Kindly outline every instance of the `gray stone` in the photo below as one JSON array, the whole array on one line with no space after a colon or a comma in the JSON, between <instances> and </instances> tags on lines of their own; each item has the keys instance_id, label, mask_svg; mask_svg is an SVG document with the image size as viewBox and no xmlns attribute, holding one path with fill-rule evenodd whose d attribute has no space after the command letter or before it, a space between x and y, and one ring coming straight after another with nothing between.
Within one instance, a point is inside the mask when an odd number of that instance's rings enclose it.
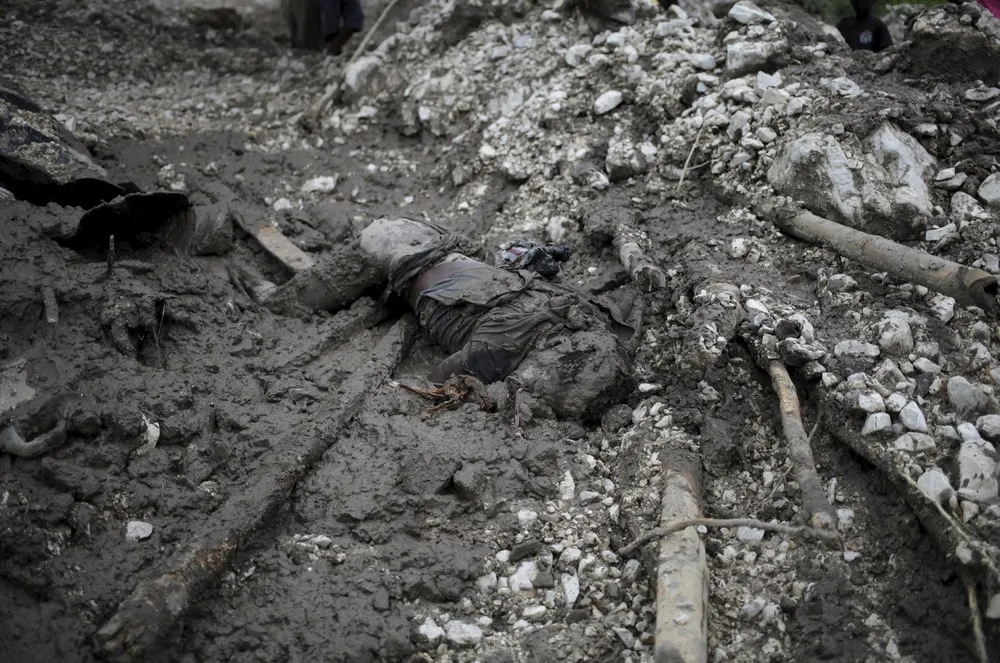
<instances>
[{"instance_id":1,"label":"gray stone","mask_svg":"<svg viewBox=\"0 0 1000 663\"><path fill-rule=\"evenodd\" d=\"M977 440L982 439L981 435L975 425L967 422L963 422L958 425L957 428L958 439L962 441Z\"/></svg>"},{"instance_id":2,"label":"gray stone","mask_svg":"<svg viewBox=\"0 0 1000 663\"><path fill-rule=\"evenodd\" d=\"M989 215L983 207L971 196L962 191L958 191L952 196L951 203L951 218L960 225L971 222L988 219Z\"/></svg>"},{"instance_id":3,"label":"gray stone","mask_svg":"<svg viewBox=\"0 0 1000 663\"><path fill-rule=\"evenodd\" d=\"M477 580L477 585L481 592L486 592L496 587L498 582L497 574L494 572L490 572L481 576Z\"/></svg>"},{"instance_id":4,"label":"gray stone","mask_svg":"<svg viewBox=\"0 0 1000 663\"><path fill-rule=\"evenodd\" d=\"M856 220L861 216L862 199L853 171L849 168L847 157L838 141L833 137L815 133L808 133L785 144L772 163L767 172L768 181L774 189L780 193L803 201L806 207L819 214L843 219Z\"/></svg>"},{"instance_id":5,"label":"gray stone","mask_svg":"<svg viewBox=\"0 0 1000 663\"><path fill-rule=\"evenodd\" d=\"M522 509L518 511L517 516L519 523L522 528L530 528L538 519L538 513L529 509Z\"/></svg>"},{"instance_id":6,"label":"gray stone","mask_svg":"<svg viewBox=\"0 0 1000 663\"><path fill-rule=\"evenodd\" d=\"M737 42L728 44L726 50L726 70L735 75L740 75L761 70L766 66L769 60L787 45L778 46L773 42L764 42L755 41L751 42Z\"/></svg>"},{"instance_id":7,"label":"gray stone","mask_svg":"<svg viewBox=\"0 0 1000 663\"><path fill-rule=\"evenodd\" d=\"M755 133L757 137L762 143L769 144L773 142L777 139L777 133L772 129L768 127L759 127Z\"/></svg>"},{"instance_id":8,"label":"gray stone","mask_svg":"<svg viewBox=\"0 0 1000 663\"><path fill-rule=\"evenodd\" d=\"M960 496L982 503L996 500L998 496L998 476L997 454L993 445L985 440L969 440L962 443L958 455L959 474L958 489Z\"/></svg>"},{"instance_id":9,"label":"gray stone","mask_svg":"<svg viewBox=\"0 0 1000 663\"><path fill-rule=\"evenodd\" d=\"M457 647L473 647L478 645L483 639L483 632L477 625L455 620L451 620L446 623L444 627L445 635L450 644Z\"/></svg>"},{"instance_id":10,"label":"gray stone","mask_svg":"<svg viewBox=\"0 0 1000 663\"><path fill-rule=\"evenodd\" d=\"M862 435L869 435L886 430L891 426L891 419L888 413L874 413L868 416L862 430Z\"/></svg>"},{"instance_id":11,"label":"gray stone","mask_svg":"<svg viewBox=\"0 0 1000 663\"><path fill-rule=\"evenodd\" d=\"M918 488L932 499L939 503L946 503L952 495L954 491L947 476L939 468L931 468L923 473L919 478L917 482Z\"/></svg>"},{"instance_id":12,"label":"gray stone","mask_svg":"<svg viewBox=\"0 0 1000 663\"><path fill-rule=\"evenodd\" d=\"M762 597L756 597L744 604L742 611L747 618L753 618L760 614L767 604L767 600Z\"/></svg>"},{"instance_id":13,"label":"gray stone","mask_svg":"<svg viewBox=\"0 0 1000 663\"><path fill-rule=\"evenodd\" d=\"M626 136L617 134L610 138L605 164L609 179L613 182L620 181L647 172L649 168L649 160L647 156L655 155L655 147L650 150L651 145L647 144L643 146L646 150L636 146L633 141Z\"/></svg>"},{"instance_id":14,"label":"gray stone","mask_svg":"<svg viewBox=\"0 0 1000 663\"><path fill-rule=\"evenodd\" d=\"M981 200L988 205L995 208L1000 207L1000 173L993 173L984 179L978 190L978 194Z\"/></svg>"},{"instance_id":15,"label":"gray stone","mask_svg":"<svg viewBox=\"0 0 1000 663\"><path fill-rule=\"evenodd\" d=\"M346 67L344 75L345 88L355 96L373 96L378 90L384 79L382 71L383 63L382 58L376 55L364 55Z\"/></svg>"},{"instance_id":16,"label":"gray stone","mask_svg":"<svg viewBox=\"0 0 1000 663\"><path fill-rule=\"evenodd\" d=\"M528 621L543 621L548 611L546 607L541 605L526 606L522 611L522 618Z\"/></svg>"},{"instance_id":17,"label":"gray stone","mask_svg":"<svg viewBox=\"0 0 1000 663\"><path fill-rule=\"evenodd\" d=\"M899 420L908 430L923 433L927 432L928 428L924 414L915 402L909 401L899 413Z\"/></svg>"},{"instance_id":18,"label":"gray stone","mask_svg":"<svg viewBox=\"0 0 1000 663\"><path fill-rule=\"evenodd\" d=\"M852 394L850 400L852 408L864 412L872 413L883 412L885 408L884 400L880 394L872 390L859 390Z\"/></svg>"},{"instance_id":19,"label":"gray stone","mask_svg":"<svg viewBox=\"0 0 1000 663\"><path fill-rule=\"evenodd\" d=\"M733 5L728 13L728 17L740 24L747 25L752 25L775 22L775 16L763 10L753 3L746 0L741 0Z\"/></svg>"},{"instance_id":20,"label":"gray stone","mask_svg":"<svg viewBox=\"0 0 1000 663\"><path fill-rule=\"evenodd\" d=\"M154 529L152 524L142 521L133 520L128 522L126 526L126 540L133 542L141 541L149 538L152 534Z\"/></svg>"},{"instance_id":21,"label":"gray stone","mask_svg":"<svg viewBox=\"0 0 1000 663\"><path fill-rule=\"evenodd\" d=\"M979 417L976 422L976 426L980 434L987 440L994 441L1000 439L1000 415L992 414Z\"/></svg>"},{"instance_id":22,"label":"gray stone","mask_svg":"<svg viewBox=\"0 0 1000 663\"><path fill-rule=\"evenodd\" d=\"M727 129L727 134L731 140L738 141L745 135L750 119L750 115L743 111L737 111L732 117Z\"/></svg>"},{"instance_id":23,"label":"gray stone","mask_svg":"<svg viewBox=\"0 0 1000 663\"><path fill-rule=\"evenodd\" d=\"M827 289L832 293L852 292L858 290L858 282L852 277L845 274L834 274L827 279Z\"/></svg>"},{"instance_id":24,"label":"gray stone","mask_svg":"<svg viewBox=\"0 0 1000 663\"><path fill-rule=\"evenodd\" d=\"M954 318L954 311L956 303L955 299L944 295L937 295L931 299L931 312L937 319L946 324Z\"/></svg>"},{"instance_id":25,"label":"gray stone","mask_svg":"<svg viewBox=\"0 0 1000 663\"><path fill-rule=\"evenodd\" d=\"M913 347L912 331L908 323L897 318L892 318L882 321L880 328L878 343L882 350L893 356L906 356L912 351Z\"/></svg>"},{"instance_id":26,"label":"gray stone","mask_svg":"<svg viewBox=\"0 0 1000 663\"><path fill-rule=\"evenodd\" d=\"M949 400L959 415L976 414L984 412L991 407L991 399L982 389L980 385L972 383L962 376L954 376L949 379L947 385L947 392Z\"/></svg>"},{"instance_id":27,"label":"gray stone","mask_svg":"<svg viewBox=\"0 0 1000 663\"><path fill-rule=\"evenodd\" d=\"M863 90L852 80L846 77L839 77L835 78L822 78L819 86L837 95L850 98L859 96L863 94Z\"/></svg>"},{"instance_id":28,"label":"gray stone","mask_svg":"<svg viewBox=\"0 0 1000 663\"><path fill-rule=\"evenodd\" d=\"M932 242L937 242L957 234L959 229L955 223L949 223L940 227L934 227L925 231L924 237L925 241Z\"/></svg>"},{"instance_id":29,"label":"gray stone","mask_svg":"<svg viewBox=\"0 0 1000 663\"><path fill-rule=\"evenodd\" d=\"M935 375L941 372L941 367L935 363L924 357L918 357L912 364L916 370L922 373L932 374Z\"/></svg>"},{"instance_id":30,"label":"gray stone","mask_svg":"<svg viewBox=\"0 0 1000 663\"><path fill-rule=\"evenodd\" d=\"M633 633L626 628L620 627L614 627L612 630L618 637L625 647L627 649L632 649L635 644L635 637Z\"/></svg>"},{"instance_id":31,"label":"gray stone","mask_svg":"<svg viewBox=\"0 0 1000 663\"><path fill-rule=\"evenodd\" d=\"M620 105L623 100L623 96L621 92L616 90L610 90L600 95L594 103L594 112L598 115L603 115L609 113Z\"/></svg>"}]
</instances>

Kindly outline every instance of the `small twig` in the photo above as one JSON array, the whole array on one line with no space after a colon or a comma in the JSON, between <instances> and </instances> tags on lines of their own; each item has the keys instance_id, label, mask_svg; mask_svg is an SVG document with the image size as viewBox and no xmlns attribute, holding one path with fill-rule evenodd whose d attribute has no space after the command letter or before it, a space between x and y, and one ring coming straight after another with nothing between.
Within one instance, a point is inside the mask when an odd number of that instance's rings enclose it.
<instances>
[{"instance_id":1,"label":"small twig","mask_svg":"<svg viewBox=\"0 0 1000 663\"><path fill-rule=\"evenodd\" d=\"M696 149L702 134L706 125L703 121L702 124L697 133L688 155L685 161L681 176L677 185L674 191L679 191L683 185L686 175L688 171L690 162Z\"/></svg>"},{"instance_id":2,"label":"small twig","mask_svg":"<svg viewBox=\"0 0 1000 663\"><path fill-rule=\"evenodd\" d=\"M643 545L657 538L691 527L701 526L719 528L749 527L777 533L795 536L809 535L825 541L834 541L839 539L839 535L832 531L822 530L808 526L794 526L777 523L771 523L753 519L732 519L692 518L673 522L661 527L656 528L642 535L618 551L618 555L627 556Z\"/></svg>"},{"instance_id":3,"label":"small twig","mask_svg":"<svg viewBox=\"0 0 1000 663\"><path fill-rule=\"evenodd\" d=\"M109 235L109 247L107 259L107 271L106 273L108 280L113 276L115 264L115 256L116 252L115 248L114 235Z\"/></svg>"},{"instance_id":4,"label":"small twig","mask_svg":"<svg viewBox=\"0 0 1000 663\"><path fill-rule=\"evenodd\" d=\"M970 620L975 642L975 648L978 659L980 663L988 663L989 659L986 644L986 639L983 630L981 616L976 595L975 584L963 573L963 581L965 585L970 615Z\"/></svg>"}]
</instances>

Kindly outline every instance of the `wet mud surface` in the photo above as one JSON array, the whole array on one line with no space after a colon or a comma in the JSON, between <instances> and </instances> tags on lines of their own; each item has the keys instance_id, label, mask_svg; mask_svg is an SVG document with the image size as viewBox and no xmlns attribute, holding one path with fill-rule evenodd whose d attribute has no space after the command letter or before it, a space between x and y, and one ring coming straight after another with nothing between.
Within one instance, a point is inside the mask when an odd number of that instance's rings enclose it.
<instances>
[{"instance_id":1,"label":"wet mud surface","mask_svg":"<svg viewBox=\"0 0 1000 663\"><path fill-rule=\"evenodd\" d=\"M253 472L288 433L327 426L343 383L361 368L402 311L364 302L374 313L344 335L343 315L297 311L282 316L258 306L231 274L241 264L279 284L291 276L239 228L227 255L190 257L174 249L167 226L117 241L115 271L108 277L106 246L67 247L56 240L76 227L83 210L0 200L0 363L34 351L56 363L60 377L53 390L74 424L65 445L39 459L0 456L0 661L95 661L92 637L139 582L159 575L172 553L211 521L225 499L253 489ZM237 554L226 576L196 601L148 661L364 661L445 660L415 629L431 610L470 620L488 610L477 584L502 551L519 550L529 559L546 545L575 539L563 530L579 525L558 500L567 472L579 488L645 488L651 466L622 435L646 395L634 392L602 424L536 418L517 435L509 410L483 412L474 402L424 417L430 403L386 381L366 396L362 407L293 492ZM767 238L774 230L733 213L733 201L719 200L710 180L696 176L676 197L625 187L610 189L585 208L584 234L565 278L616 298L626 277L612 255L608 223L630 218L651 235L655 263L672 272L669 293L644 296L644 328L658 331L659 346L638 350L636 379L660 385L677 427L698 440L706 474L705 514L714 517L796 518L788 500L765 491L738 493L739 510L718 497L739 475L784 470L776 405L767 380L737 341L723 364L698 373L676 370L672 360L687 326L677 308L708 280L779 289L789 301L814 302L819 271L832 261L800 247L753 264L729 259L720 250L734 236ZM822 430L813 440L819 472L855 510L852 541L863 557L848 565L841 550L824 554L794 542L766 573L789 588L787 596L773 596L785 614L787 659L762 653L759 660L898 660L870 636L873 620L891 625L899 653L915 661L971 661L963 585L892 487ZM328 255L372 218L388 213L453 214L453 195L436 172L433 139L404 139L387 118L379 128L338 144L265 153L247 147L254 137L232 132L193 133L165 140L110 138L98 155L113 181L129 180L148 190L163 186L164 164L184 179L193 201L209 200L217 183L236 193L236 212L254 218L272 214L276 192L293 196L304 180L337 172L336 194L278 216L281 231L314 257ZM560 605L549 612L550 625L483 655L482 660L624 660L626 646L600 629L572 631L574 621L600 625L621 600L609 589L582 608ZM589 510L582 516L603 548L618 549L657 515L658 505L642 502L619 520ZM485 236L516 186L497 178L453 226L477 238ZM418 385L443 354L420 337L393 379ZM740 631L742 616L715 606L708 617L720 632ZM751 585L737 558L712 582ZM152 452L140 453L147 420L160 423L160 441ZM525 504L541 511L542 535L521 523ZM130 520L153 525L148 539L126 540ZM46 322L45 286L55 293L59 321ZM831 337L844 326L842 310L821 317ZM648 594L655 582L646 557L636 584ZM705 538L710 557L731 543L713 533ZM513 630L514 618L482 626L487 633ZM814 424L813 406L802 387L807 430ZM574 655L565 655L563 626L575 639ZM719 392L719 400L705 401L705 384Z\"/></svg>"}]
</instances>

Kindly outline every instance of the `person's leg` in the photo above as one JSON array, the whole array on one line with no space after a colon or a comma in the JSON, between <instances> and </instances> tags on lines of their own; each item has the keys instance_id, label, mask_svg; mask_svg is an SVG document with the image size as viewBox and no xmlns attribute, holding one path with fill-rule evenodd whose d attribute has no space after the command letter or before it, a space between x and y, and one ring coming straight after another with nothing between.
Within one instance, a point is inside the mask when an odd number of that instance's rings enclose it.
<instances>
[{"instance_id":1,"label":"person's leg","mask_svg":"<svg viewBox=\"0 0 1000 663\"><path fill-rule=\"evenodd\" d=\"M358 33L363 29L364 17L363 11L359 0L339 0L339 29L336 35L328 39L328 51L334 55L340 55L344 47L354 34Z\"/></svg>"}]
</instances>

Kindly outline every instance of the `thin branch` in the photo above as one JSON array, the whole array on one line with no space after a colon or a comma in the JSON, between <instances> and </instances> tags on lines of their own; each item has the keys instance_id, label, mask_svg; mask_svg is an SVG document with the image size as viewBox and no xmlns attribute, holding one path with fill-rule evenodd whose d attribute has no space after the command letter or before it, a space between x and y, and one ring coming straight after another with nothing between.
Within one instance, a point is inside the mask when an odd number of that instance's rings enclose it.
<instances>
[{"instance_id":1,"label":"thin branch","mask_svg":"<svg viewBox=\"0 0 1000 663\"><path fill-rule=\"evenodd\" d=\"M986 639L983 631L982 622L982 618L980 612L974 583L967 577L963 573L963 579L966 589L967 598L970 615L970 619L975 641L975 649L979 663L988 663L989 659L986 644Z\"/></svg>"},{"instance_id":2,"label":"thin branch","mask_svg":"<svg viewBox=\"0 0 1000 663\"><path fill-rule=\"evenodd\" d=\"M618 555L627 556L643 545L655 539L691 527L701 526L719 528L749 527L786 535L797 536L808 536L827 541L834 541L839 540L839 536L836 532L818 529L807 526L793 526L780 523L771 523L753 519L732 519L692 518L673 522L661 527L656 528L642 535L618 551Z\"/></svg>"},{"instance_id":3,"label":"thin branch","mask_svg":"<svg viewBox=\"0 0 1000 663\"><path fill-rule=\"evenodd\" d=\"M681 176L677 185L675 191L679 191L683 185L690 163L706 125L703 121L702 124L697 133L688 155L685 161Z\"/></svg>"}]
</instances>

